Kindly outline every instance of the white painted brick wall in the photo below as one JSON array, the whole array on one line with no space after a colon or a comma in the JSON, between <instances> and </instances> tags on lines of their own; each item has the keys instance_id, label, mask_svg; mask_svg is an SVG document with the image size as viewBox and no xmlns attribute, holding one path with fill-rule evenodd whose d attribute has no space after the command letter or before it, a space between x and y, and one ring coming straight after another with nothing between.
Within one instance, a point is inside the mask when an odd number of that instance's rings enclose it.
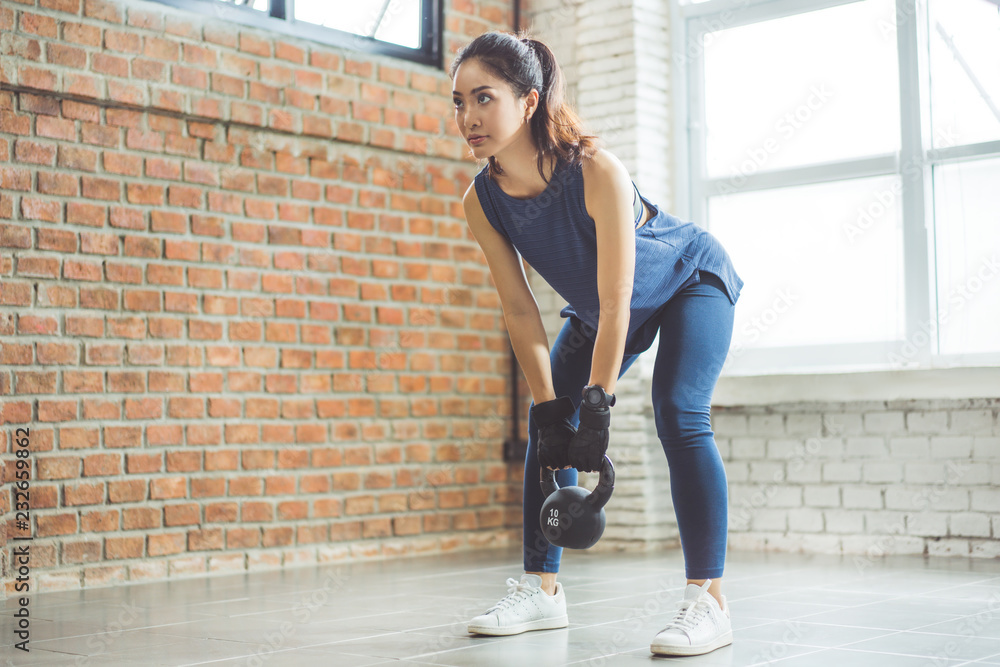
<instances>
[{"instance_id":1,"label":"white painted brick wall","mask_svg":"<svg viewBox=\"0 0 1000 667\"><path fill-rule=\"evenodd\" d=\"M949 516L949 535L955 537L990 537L991 533L990 518L987 514L981 513L957 513Z\"/></svg>"},{"instance_id":2,"label":"white painted brick wall","mask_svg":"<svg viewBox=\"0 0 1000 667\"><path fill-rule=\"evenodd\" d=\"M908 413L906 418L907 428L908 431L915 434L928 434L933 435L942 434L948 432L948 411L928 411L926 412L918 412Z\"/></svg>"},{"instance_id":3,"label":"white painted brick wall","mask_svg":"<svg viewBox=\"0 0 1000 667\"><path fill-rule=\"evenodd\" d=\"M903 458L919 458L921 459L929 457L931 452L930 439L925 436L910 436L908 437L890 437L888 441L889 449L889 457L896 460Z\"/></svg>"},{"instance_id":4,"label":"white painted brick wall","mask_svg":"<svg viewBox=\"0 0 1000 667\"><path fill-rule=\"evenodd\" d=\"M938 436L930 438L930 456L934 458L955 458L966 459L970 457L974 441L973 437L969 436Z\"/></svg>"},{"instance_id":5,"label":"white painted brick wall","mask_svg":"<svg viewBox=\"0 0 1000 667\"><path fill-rule=\"evenodd\" d=\"M910 535L927 536L931 537L947 535L948 514L939 512L921 512L907 515L907 531Z\"/></svg>"},{"instance_id":6,"label":"white painted brick wall","mask_svg":"<svg viewBox=\"0 0 1000 667\"><path fill-rule=\"evenodd\" d=\"M788 406L785 415L774 414L776 407L739 409L728 405L716 423L728 436L726 466L749 470L749 483L730 496L731 520L730 543L775 550L781 545L823 546L833 553L920 553L988 558L1000 553L1000 456L1000 434L993 431L978 433L987 424L995 428L994 410L970 410L974 415L955 419L957 402L915 402L911 410L905 401L895 401L891 410L879 412L878 404L837 414L827 405L823 411L810 411L804 406ZM973 433L955 432L954 423L968 424ZM770 481L782 465L785 478L779 483ZM822 530L814 520L816 510L823 513ZM793 488L801 488L801 504L797 504ZM782 517L787 528L779 533Z\"/></svg>"},{"instance_id":7,"label":"white painted brick wall","mask_svg":"<svg viewBox=\"0 0 1000 667\"><path fill-rule=\"evenodd\" d=\"M848 508L879 509L884 507L882 487L878 486L870 486L846 485L840 487L843 499L843 507Z\"/></svg>"},{"instance_id":8,"label":"white painted brick wall","mask_svg":"<svg viewBox=\"0 0 1000 667\"><path fill-rule=\"evenodd\" d=\"M840 509L830 509L823 511L826 529L829 533L839 533L856 534L864 532L864 511Z\"/></svg>"},{"instance_id":9,"label":"white painted brick wall","mask_svg":"<svg viewBox=\"0 0 1000 667\"><path fill-rule=\"evenodd\" d=\"M888 452L884 439L880 437L855 436L846 438L846 454L848 457L869 458L883 458L887 456Z\"/></svg>"},{"instance_id":10,"label":"white painted brick wall","mask_svg":"<svg viewBox=\"0 0 1000 667\"><path fill-rule=\"evenodd\" d=\"M901 412L888 411L884 412L867 413L863 415L863 424L866 433L885 434L898 434L905 431L903 413Z\"/></svg>"}]
</instances>

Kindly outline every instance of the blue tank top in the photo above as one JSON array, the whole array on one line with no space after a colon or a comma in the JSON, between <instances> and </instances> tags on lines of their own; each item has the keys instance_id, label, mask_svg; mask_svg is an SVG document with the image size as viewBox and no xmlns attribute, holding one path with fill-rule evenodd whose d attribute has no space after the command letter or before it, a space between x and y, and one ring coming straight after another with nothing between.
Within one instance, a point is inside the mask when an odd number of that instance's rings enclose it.
<instances>
[{"instance_id":1,"label":"blue tank top","mask_svg":"<svg viewBox=\"0 0 1000 667\"><path fill-rule=\"evenodd\" d=\"M597 248L595 220L586 212L581 162L569 163L560 159L545 190L536 197L521 199L507 194L487 174L488 164L475 176L475 187L483 210L490 223L568 304L560 313L560 317L577 317L585 326L583 330L592 341L596 337L600 308L597 275ZM716 274L725 285L728 298L734 306L743 284L722 244L705 229L666 213L639 193L633 181L634 196L647 204L654 213L649 220L635 231L636 253L626 354L635 354L648 348L656 334L656 313L680 290L700 281L699 270ZM642 209L637 206L635 224L641 223Z\"/></svg>"}]
</instances>

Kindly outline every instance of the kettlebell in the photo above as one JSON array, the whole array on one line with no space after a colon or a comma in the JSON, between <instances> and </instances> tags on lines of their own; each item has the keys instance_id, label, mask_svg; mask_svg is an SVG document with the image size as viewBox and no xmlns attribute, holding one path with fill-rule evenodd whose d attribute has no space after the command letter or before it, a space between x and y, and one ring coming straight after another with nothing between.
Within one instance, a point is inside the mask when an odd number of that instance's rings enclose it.
<instances>
[{"instance_id":1,"label":"kettlebell","mask_svg":"<svg viewBox=\"0 0 1000 667\"><path fill-rule=\"evenodd\" d=\"M543 535L554 546L578 549L587 549L597 543L604 531L606 523L605 506L611 497L614 486L614 468L609 458L605 455L599 474L599 482L594 491L588 494L587 490L579 486L559 487L555 479L555 472L542 465L540 479L541 488L546 497L540 513L540 522Z\"/></svg>"}]
</instances>

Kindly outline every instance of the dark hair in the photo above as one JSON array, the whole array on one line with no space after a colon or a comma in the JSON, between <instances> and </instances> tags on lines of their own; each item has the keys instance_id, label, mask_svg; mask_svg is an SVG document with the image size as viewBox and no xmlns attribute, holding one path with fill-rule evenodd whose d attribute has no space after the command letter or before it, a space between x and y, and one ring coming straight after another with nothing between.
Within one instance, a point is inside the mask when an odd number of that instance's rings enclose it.
<instances>
[{"instance_id":1,"label":"dark hair","mask_svg":"<svg viewBox=\"0 0 1000 667\"><path fill-rule=\"evenodd\" d=\"M547 183L543 169L547 156L555 156L569 163L579 162L582 157L591 157L597 152L599 136L584 134L582 120L565 101L565 80L553 53L543 42L528 37L525 30L515 33L494 30L478 36L458 52L450 67L450 76L453 80L457 69L465 60L476 59L484 69L507 82L517 98L527 96L533 88L539 92L538 106L530 121L531 135L538 149L538 171ZM488 177L504 173L493 156L489 156Z\"/></svg>"}]
</instances>

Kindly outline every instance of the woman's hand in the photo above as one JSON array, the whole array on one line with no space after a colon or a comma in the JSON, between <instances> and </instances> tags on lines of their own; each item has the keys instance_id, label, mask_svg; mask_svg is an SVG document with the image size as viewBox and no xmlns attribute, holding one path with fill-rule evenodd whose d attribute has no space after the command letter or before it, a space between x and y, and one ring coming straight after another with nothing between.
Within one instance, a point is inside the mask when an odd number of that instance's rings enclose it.
<instances>
[{"instance_id":1,"label":"woman's hand","mask_svg":"<svg viewBox=\"0 0 1000 667\"><path fill-rule=\"evenodd\" d=\"M571 467L568 464L568 450L569 444L576 431L569 420L576 410L571 400L567 395L559 398L531 406L531 412L538 426L538 458L539 464L552 470Z\"/></svg>"},{"instance_id":2,"label":"woman's hand","mask_svg":"<svg viewBox=\"0 0 1000 667\"><path fill-rule=\"evenodd\" d=\"M609 445L610 407L591 407L584 401L580 408L580 425L569 444L569 464L583 472L595 472L600 470Z\"/></svg>"}]
</instances>

